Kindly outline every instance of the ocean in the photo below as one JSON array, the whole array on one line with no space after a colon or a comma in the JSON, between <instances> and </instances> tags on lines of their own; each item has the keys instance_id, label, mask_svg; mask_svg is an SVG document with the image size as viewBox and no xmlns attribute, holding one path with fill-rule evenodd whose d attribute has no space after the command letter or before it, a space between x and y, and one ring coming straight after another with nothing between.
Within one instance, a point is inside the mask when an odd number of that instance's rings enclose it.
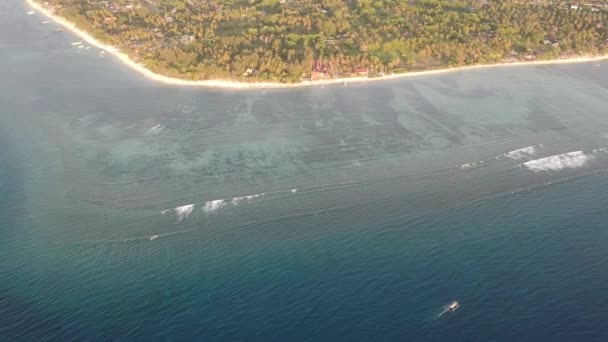
<instances>
[{"instance_id":1,"label":"ocean","mask_svg":"<svg viewBox=\"0 0 608 342\"><path fill-rule=\"evenodd\" d=\"M0 5L0 341L605 341L608 337L608 190L608 62L495 68L361 84L322 86L296 89L238 90L178 87L151 82L96 49L71 45L79 39L67 32L54 33L55 26L17 0L5 0ZM462 305L453 312L443 312L453 299Z\"/></svg>"}]
</instances>

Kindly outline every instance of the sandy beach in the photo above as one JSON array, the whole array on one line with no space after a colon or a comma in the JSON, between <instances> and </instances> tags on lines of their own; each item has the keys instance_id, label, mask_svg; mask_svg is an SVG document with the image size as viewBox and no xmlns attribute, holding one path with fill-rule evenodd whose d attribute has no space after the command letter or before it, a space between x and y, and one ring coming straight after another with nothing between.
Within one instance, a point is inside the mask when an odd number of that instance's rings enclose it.
<instances>
[{"instance_id":1,"label":"sandy beach","mask_svg":"<svg viewBox=\"0 0 608 342\"><path fill-rule=\"evenodd\" d=\"M393 74L376 77L358 77L338 78L310 81L304 81L292 84L273 82L240 82L228 80L187 80L161 75L149 70L143 65L134 61L125 53L116 47L100 42L86 32L78 28L72 23L53 13L42 5L33 0L25 0L28 4L36 10L77 35L91 45L110 53L123 63L149 79L167 84L179 86L226 88L240 89L271 88L290 88L322 85L373 82L402 78L432 75L476 69L498 67L508 67L532 65L541 65L575 63L598 61L608 59L608 55L598 56L583 56L551 60L535 61L528 61L488 64L483 64L441 69Z\"/></svg>"}]
</instances>

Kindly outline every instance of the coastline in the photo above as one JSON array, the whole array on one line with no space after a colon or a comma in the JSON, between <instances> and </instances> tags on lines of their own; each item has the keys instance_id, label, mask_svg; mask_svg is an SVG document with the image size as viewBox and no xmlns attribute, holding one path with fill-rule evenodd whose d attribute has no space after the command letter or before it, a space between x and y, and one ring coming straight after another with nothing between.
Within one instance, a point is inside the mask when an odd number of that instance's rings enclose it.
<instances>
[{"instance_id":1,"label":"coastline","mask_svg":"<svg viewBox=\"0 0 608 342\"><path fill-rule=\"evenodd\" d=\"M373 82L403 78L441 74L477 69L499 67L541 65L580 63L604 60L608 59L608 55L598 56L582 56L570 58L536 61L525 61L470 65L461 67L409 72L372 77L357 77L339 78L310 81L303 81L299 83L257 82L242 82L227 80L188 80L171 77L155 73L141 64L136 62L118 48L99 41L86 32L78 28L71 22L51 12L41 4L33 0L25 0L27 4L64 28L75 34L92 46L111 54L124 64L148 79L170 85L197 87L243 89L276 88L291 88L346 83L350 82L354 83Z\"/></svg>"}]
</instances>

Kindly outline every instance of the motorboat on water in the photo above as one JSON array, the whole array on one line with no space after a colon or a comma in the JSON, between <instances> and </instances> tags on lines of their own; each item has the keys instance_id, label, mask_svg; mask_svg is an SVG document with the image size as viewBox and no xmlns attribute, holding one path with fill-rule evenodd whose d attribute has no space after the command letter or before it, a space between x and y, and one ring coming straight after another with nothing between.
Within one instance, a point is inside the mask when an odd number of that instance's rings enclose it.
<instances>
[{"instance_id":1,"label":"motorboat on water","mask_svg":"<svg viewBox=\"0 0 608 342\"><path fill-rule=\"evenodd\" d=\"M460 307L460 303L458 301L454 300L455 301L450 302L447 307L447 311L452 312L453 312L459 308Z\"/></svg>"},{"instance_id":2,"label":"motorboat on water","mask_svg":"<svg viewBox=\"0 0 608 342\"><path fill-rule=\"evenodd\" d=\"M441 311L437 316L437 317L441 317L446 314L455 312L460 306L460 305L459 301L455 300L454 300L447 304L448 305L443 306Z\"/></svg>"}]
</instances>

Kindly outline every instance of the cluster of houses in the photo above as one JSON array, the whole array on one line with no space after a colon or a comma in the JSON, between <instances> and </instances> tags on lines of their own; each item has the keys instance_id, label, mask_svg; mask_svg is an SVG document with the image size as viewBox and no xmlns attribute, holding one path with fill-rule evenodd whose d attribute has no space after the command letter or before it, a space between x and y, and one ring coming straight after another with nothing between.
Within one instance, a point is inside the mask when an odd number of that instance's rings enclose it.
<instances>
[{"instance_id":1,"label":"cluster of houses","mask_svg":"<svg viewBox=\"0 0 608 342\"><path fill-rule=\"evenodd\" d=\"M319 60L315 60L312 64L310 76L310 79L313 80L323 79L335 77L335 76L340 77L369 76L369 72L368 68L361 67L357 68L353 72L336 75L332 72L331 68L331 64L324 61Z\"/></svg>"},{"instance_id":2,"label":"cluster of houses","mask_svg":"<svg viewBox=\"0 0 608 342\"><path fill-rule=\"evenodd\" d=\"M116 14L123 12L130 11L141 8L141 5L135 5L131 4L121 5L115 2L112 2L104 0L99 2L101 4L107 8L111 13ZM104 25L114 25L117 19L115 16L108 16L110 17L105 17L103 21Z\"/></svg>"},{"instance_id":3,"label":"cluster of houses","mask_svg":"<svg viewBox=\"0 0 608 342\"><path fill-rule=\"evenodd\" d=\"M321 79L330 77L331 73L330 72L330 67L329 63L324 62L320 60L315 60L312 64L310 77L312 81L313 80Z\"/></svg>"},{"instance_id":4,"label":"cluster of houses","mask_svg":"<svg viewBox=\"0 0 608 342\"><path fill-rule=\"evenodd\" d=\"M141 8L141 5L137 4L139 5L127 4L122 6L116 2L112 2L104 0L99 2L111 11L111 12L116 14L121 12L128 11Z\"/></svg>"},{"instance_id":5,"label":"cluster of houses","mask_svg":"<svg viewBox=\"0 0 608 342\"><path fill-rule=\"evenodd\" d=\"M305 73L301 75L303 79L315 80L328 79L338 77L346 77L365 76L369 76L369 69L361 67L356 69L352 72L339 74L332 71L331 63L326 61L318 60L314 60L312 63L310 72L309 74ZM248 67L243 71L242 76L247 77L254 76L257 71L250 67Z\"/></svg>"},{"instance_id":6,"label":"cluster of houses","mask_svg":"<svg viewBox=\"0 0 608 342\"><path fill-rule=\"evenodd\" d=\"M546 45L551 45L553 47L559 47L559 40L555 39L545 38L543 42L545 46Z\"/></svg>"}]
</instances>

